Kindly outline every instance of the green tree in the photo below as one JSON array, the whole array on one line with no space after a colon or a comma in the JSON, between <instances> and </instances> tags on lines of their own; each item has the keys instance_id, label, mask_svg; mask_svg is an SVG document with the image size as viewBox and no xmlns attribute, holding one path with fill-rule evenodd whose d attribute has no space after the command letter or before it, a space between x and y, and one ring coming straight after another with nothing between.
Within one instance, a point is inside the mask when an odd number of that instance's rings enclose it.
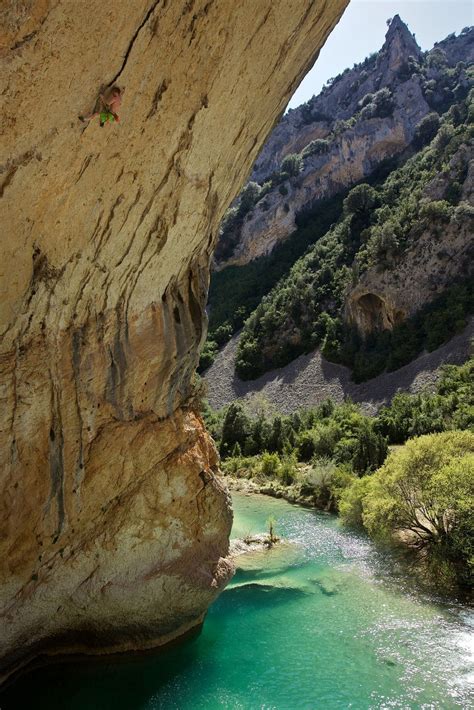
<instances>
[{"instance_id":1,"label":"green tree","mask_svg":"<svg viewBox=\"0 0 474 710\"><path fill-rule=\"evenodd\" d=\"M285 445L285 440L283 421L281 416L276 416L273 421L271 434L269 439L269 443L268 447L270 451L282 453Z\"/></svg>"},{"instance_id":2,"label":"green tree","mask_svg":"<svg viewBox=\"0 0 474 710\"><path fill-rule=\"evenodd\" d=\"M420 148L430 143L437 133L440 126L440 117L436 112L432 112L423 118L416 127L414 138L414 143L416 147Z\"/></svg>"},{"instance_id":3,"label":"green tree","mask_svg":"<svg viewBox=\"0 0 474 710\"><path fill-rule=\"evenodd\" d=\"M220 451L222 456L228 456L232 451L237 443L242 451L245 447L246 441L251 429L251 422L242 405L240 402L233 402L228 408L223 422L221 443L220 444Z\"/></svg>"},{"instance_id":4,"label":"green tree","mask_svg":"<svg viewBox=\"0 0 474 710\"><path fill-rule=\"evenodd\" d=\"M474 534L474 433L467 431L452 431L422 436L408 441L405 446L391 454L383 466L372 476L367 478L369 483L343 495L344 501L341 510L348 512L362 505L362 521L371 536L391 539L395 533L411 534L413 544L428 551L431 558L451 565L453 573L465 581L472 578L474 570L473 544Z\"/></svg>"},{"instance_id":5,"label":"green tree","mask_svg":"<svg viewBox=\"0 0 474 710\"><path fill-rule=\"evenodd\" d=\"M281 172L288 173L289 176L296 176L300 173L303 166L303 160L300 154L289 154L282 160L281 167Z\"/></svg>"},{"instance_id":6,"label":"green tree","mask_svg":"<svg viewBox=\"0 0 474 710\"><path fill-rule=\"evenodd\" d=\"M363 528L363 504L371 485L371 477L367 477L356 479L342 491L339 501L339 510L340 518L344 525L357 528Z\"/></svg>"},{"instance_id":7,"label":"green tree","mask_svg":"<svg viewBox=\"0 0 474 710\"><path fill-rule=\"evenodd\" d=\"M352 464L354 471L360 475L373 471L381 466L387 456L388 448L386 439L380 433L375 431L373 422L367 418L363 418L355 439L355 444L353 449Z\"/></svg>"},{"instance_id":8,"label":"green tree","mask_svg":"<svg viewBox=\"0 0 474 710\"><path fill-rule=\"evenodd\" d=\"M377 192L369 184L364 183L359 185L358 185L351 190L344 201L344 210L346 214L366 213L375 206L377 198Z\"/></svg>"}]
</instances>

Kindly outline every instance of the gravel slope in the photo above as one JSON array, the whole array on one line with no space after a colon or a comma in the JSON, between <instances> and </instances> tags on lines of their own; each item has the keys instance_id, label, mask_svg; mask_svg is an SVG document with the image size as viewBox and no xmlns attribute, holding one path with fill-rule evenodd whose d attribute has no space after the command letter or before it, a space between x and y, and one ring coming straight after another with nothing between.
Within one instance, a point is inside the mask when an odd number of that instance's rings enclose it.
<instances>
[{"instance_id":1,"label":"gravel slope","mask_svg":"<svg viewBox=\"0 0 474 710\"><path fill-rule=\"evenodd\" d=\"M389 402L398 391L416 392L426 387L432 387L438 378L438 370L444 364L460 364L468 358L471 350L471 339L474 335L474 317L464 331L434 352L422 354L414 361L394 372L382 374L362 384L351 383L349 368L326 361L318 349L307 355L300 356L287 366L270 372L251 382L243 382L235 374L234 365L239 335L235 336L219 353L214 363L203 376L207 383L209 403L214 409L218 409L236 399L250 399L257 395L262 396L280 412L289 413L297 409L314 406L328 397L339 403L347 397L360 404L367 413L374 413L384 404Z\"/></svg>"}]
</instances>

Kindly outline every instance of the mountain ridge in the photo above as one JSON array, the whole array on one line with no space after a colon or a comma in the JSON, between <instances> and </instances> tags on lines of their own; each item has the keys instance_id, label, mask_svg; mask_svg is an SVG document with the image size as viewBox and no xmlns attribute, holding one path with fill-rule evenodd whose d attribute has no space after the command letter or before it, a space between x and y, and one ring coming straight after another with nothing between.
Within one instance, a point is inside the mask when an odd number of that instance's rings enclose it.
<instances>
[{"instance_id":1,"label":"mountain ridge","mask_svg":"<svg viewBox=\"0 0 474 710\"><path fill-rule=\"evenodd\" d=\"M446 89L439 80L442 73L436 58L442 52L445 66L452 68L461 53L469 64L474 60L474 29L448 40L423 53L406 25L397 14L389 26L384 44L380 50L360 64L338 76L316 96L301 106L288 112L273 131L258 157L250 177L250 183L260 184L259 192L247 207L246 190L224 218L214 260L214 269L219 270L231 265L241 265L272 251L276 244L289 237L296 227L297 216L303 211L368 177L383 161L402 154L412 143L418 123L446 99ZM302 164L293 176L284 173L283 164L288 155L302 155ZM466 85L468 81L463 68L459 65L457 77L451 77L452 88L457 84ZM425 63L425 75L419 72L421 62Z\"/></svg>"}]
</instances>

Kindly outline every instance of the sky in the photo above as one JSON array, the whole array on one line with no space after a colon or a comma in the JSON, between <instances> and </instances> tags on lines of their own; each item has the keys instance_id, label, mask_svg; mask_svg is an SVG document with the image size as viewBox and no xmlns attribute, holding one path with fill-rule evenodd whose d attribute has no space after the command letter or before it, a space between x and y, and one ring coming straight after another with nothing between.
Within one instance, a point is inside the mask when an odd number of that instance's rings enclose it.
<instances>
[{"instance_id":1,"label":"sky","mask_svg":"<svg viewBox=\"0 0 474 710\"><path fill-rule=\"evenodd\" d=\"M305 77L289 103L288 108L295 108L319 92L326 80L337 75L347 68L359 62L382 46L387 29L386 20L398 14L414 34L418 43L423 50L431 49L436 41L443 39L452 32L458 33L465 27L474 24L474 2L470 0L351 0L340 21L329 37L313 68Z\"/></svg>"}]
</instances>

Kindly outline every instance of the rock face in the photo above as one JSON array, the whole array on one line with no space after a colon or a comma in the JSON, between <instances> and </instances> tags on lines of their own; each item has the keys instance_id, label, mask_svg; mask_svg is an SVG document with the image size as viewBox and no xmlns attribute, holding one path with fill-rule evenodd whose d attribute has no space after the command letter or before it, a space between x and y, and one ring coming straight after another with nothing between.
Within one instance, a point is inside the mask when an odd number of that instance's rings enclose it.
<instances>
[{"instance_id":1,"label":"rock face","mask_svg":"<svg viewBox=\"0 0 474 710\"><path fill-rule=\"evenodd\" d=\"M424 56L414 37L399 17L395 15L389 27L384 44L380 51L361 64L341 74L317 96L295 110L290 110L273 131L259 155L250 179L264 185L279 170L283 158L288 154L301 153L313 140L327 139L326 149L304 155L303 169L300 174L272 187L234 230L225 230L216 250L215 269L219 270L231 265L242 265L271 252L276 244L288 237L296 228L296 219L299 214L367 177L384 162L402 153L413 140L417 124L432 110L425 97L430 91L433 100L442 103L440 75L435 63L427 69L425 77L415 70L420 60L430 64L430 53L441 51L446 66L454 67L462 58L467 66L474 61L474 28L455 38L448 38ZM370 114L362 104L383 88L391 91L392 109L379 115ZM469 82L466 73L461 70L460 84Z\"/></svg>"},{"instance_id":2,"label":"rock face","mask_svg":"<svg viewBox=\"0 0 474 710\"><path fill-rule=\"evenodd\" d=\"M474 150L472 146L461 145L446 168L426 186L422 199L441 200L459 172L459 167L464 166L465 177L461 191L460 198L465 207L460 209L456 219L448 224L430 224L418 238L410 240L410 245L401 259L397 260L390 269L370 268L361 277L355 288L351 289L347 295L345 305L345 317L364 336L376 331L389 330L432 300L448 286L459 280L471 277L474 252L474 242L472 213L474 206Z\"/></svg>"},{"instance_id":3,"label":"rock face","mask_svg":"<svg viewBox=\"0 0 474 710\"><path fill-rule=\"evenodd\" d=\"M304 162L304 168L298 177L288 181L285 185L287 192L283 197L278 188L271 190L248 217L241 228L238 241L230 258L217 265L217 269L232 265L242 265L272 251L275 245L290 235L296 228L296 216L318 201L328 198L368 176L384 161L402 152L412 140L416 126L429 110L417 82L407 81L394 91L396 106L392 117L360 120L333 140L329 152L322 155L310 155Z\"/></svg>"},{"instance_id":4,"label":"rock face","mask_svg":"<svg viewBox=\"0 0 474 710\"><path fill-rule=\"evenodd\" d=\"M1 419L0 608L1 679L40 652L112 652L160 645L200 624L208 606L232 573L227 557L231 515L228 495L214 477L218 465L215 450L192 406L190 381L204 334L209 262L222 213L238 192L259 149L347 3L313 3L308 0L217 3L207 0L68 3L64 0L7 0L0 11L3 90L0 203L2 226L0 322ZM77 115L92 110L100 89L113 84L126 88L120 124L80 124Z\"/></svg>"},{"instance_id":5,"label":"rock face","mask_svg":"<svg viewBox=\"0 0 474 710\"><path fill-rule=\"evenodd\" d=\"M252 172L251 179L259 181L278 169L283 158L289 153L298 152L311 141L329 134L333 123L337 120L349 119L356 111L360 100L367 94L388 86L399 84L397 73L401 65L409 56L420 57L421 51L408 28L399 16L395 16L387 32L384 44L379 53L370 57L363 64L347 70L330 85L324 88L320 94L298 108L290 110L279 123L269 137L257 159Z\"/></svg>"}]
</instances>

